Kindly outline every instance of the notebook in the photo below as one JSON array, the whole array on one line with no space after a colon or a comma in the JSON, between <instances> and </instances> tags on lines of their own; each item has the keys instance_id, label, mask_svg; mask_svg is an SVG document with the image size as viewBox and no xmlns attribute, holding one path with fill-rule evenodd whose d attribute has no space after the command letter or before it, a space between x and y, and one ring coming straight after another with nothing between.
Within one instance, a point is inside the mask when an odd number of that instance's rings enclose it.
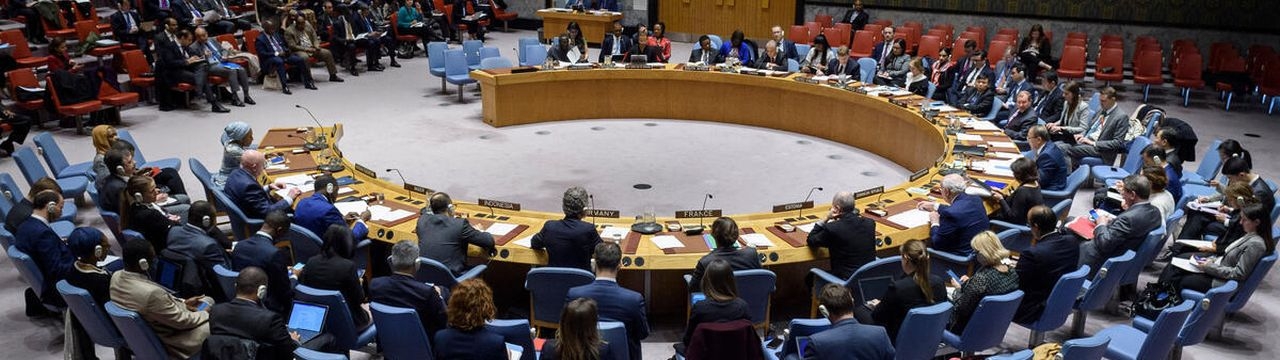
<instances>
[{"instance_id":1,"label":"notebook","mask_svg":"<svg viewBox=\"0 0 1280 360\"><path fill-rule=\"evenodd\" d=\"M327 307L323 305L294 301L293 306L287 327L290 331L299 333L299 342L304 344L319 335L321 332L327 316Z\"/></svg>"}]
</instances>

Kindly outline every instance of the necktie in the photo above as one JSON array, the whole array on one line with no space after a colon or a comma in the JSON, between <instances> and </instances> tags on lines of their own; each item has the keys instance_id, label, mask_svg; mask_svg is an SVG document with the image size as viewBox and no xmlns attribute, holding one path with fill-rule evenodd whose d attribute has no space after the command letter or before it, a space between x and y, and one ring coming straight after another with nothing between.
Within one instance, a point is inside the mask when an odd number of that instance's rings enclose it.
<instances>
[{"instance_id":1,"label":"necktie","mask_svg":"<svg viewBox=\"0 0 1280 360\"><path fill-rule=\"evenodd\" d=\"M349 23L345 18L341 18L340 20L343 24L345 31L347 40L354 40L354 37L352 29Z\"/></svg>"},{"instance_id":2,"label":"necktie","mask_svg":"<svg viewBox=\"0 0 1280 360\"><path fill-rule=\"evenodd\" d=\"M274 36L272 35L268 35L268 41L272 49L273 53L277 55L280 54L280 49L278 44Z\"/></svg>"},{"instance_id":3,"label":"necktie","mask_svg":"<svg viewBox=\"0 0 1280 360\"><path fill-rule=\"evenodd\" d=\"M122 14L125 20L126 24L126 28L131 29L135 28L134 27L134 22L132 18L132 14L128 12Z\"/></svg>"},{"instance_id":4,"label":"necktie","mask_svg":"<svg viewBox=\"0 0 1280 360\"><path fill-rule=\"evenodd\" d=\"M611 52L612 56L613 55L621 54L620 47L620 40L617 35L613 35L613 42Z\"/></svg>"},{"instance_id":5,"label":"necktie","mask_svg":"<svg viewBox=\"0 0 1280 360\"><path fill-rule=\"evenodd\" d=\"M216 46L211 42L206 42L206 46L209 47L210 51L210 56L215 60L218 62L222 61L220 54L220 52Z\"/></svg>"},{"instance_id":6,"label":"necktie","mask_svg":"<svg viewBox=\"0 0 1280 360\"><path fill-rule=\"evenodd\" d=\"M1015 110L1011 115L1006 125L1006 128L1010 129L1014 129L1016 125L1015 124L1020 114L1020 110Z\"/></svg>"},{"instance_id":7,"label":"necktie","mask_svg":"<svg viewBox=\"0 0 1280 360\"><path fill-rule=\"evenodd\" d=\"M1092 128L1089 132L1088 137L1095 140L1100 136L1100 133L1105 125L1106 120L1108 112L1104 111L1098 115L1098 119L1099 120L1095 121L1096 126Z\"/></svg>"},{"instance_id":8,"label":"necktie","mask_svg":"<svg viewBox=\"0 0 1280 360\"><path fill-rule=\"evenodd\" d=\"M837 75L841 75L845 72L843 70L845 66L845 64L841 63L838 64L836 73Z\"/></svg>"}]
</instances>

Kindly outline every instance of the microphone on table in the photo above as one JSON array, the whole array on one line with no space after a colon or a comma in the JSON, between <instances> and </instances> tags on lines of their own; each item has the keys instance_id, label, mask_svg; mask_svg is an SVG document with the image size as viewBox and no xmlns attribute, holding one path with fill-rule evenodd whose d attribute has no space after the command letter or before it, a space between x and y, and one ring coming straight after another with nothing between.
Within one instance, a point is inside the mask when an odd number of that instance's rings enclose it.
<instances>
[{"instance_id":1,"label":"microphone on table","mask_svg":"<svg viewBox=\"0 0 1280 360\"><path fill-rule=\"evenodd\" d=\"M804 203L809 201L814 191L824 191L823 187L812 187L806 197L802 202L798 212L798 218L803 218Z\"/></svg>"},{"instance_id":2,"label":"microphone on table","mask_svg":"<svg viewBox=\"0 0 1280 360\"><path fill-rule=\"evenodd\" d=\"M595 209L594 206L593 195L589 193L588 197L589 201L589 205L591 209ZM595 214L593 210L590 215L591 215L591 222L594 228L595 224Z\"/></svg>"},{"instance_id":3,"label":"microphone on table","mask_svg":"<svg viewBox=\"0 0 1280 360\"><path fill-rule=\"evenodd\" d=\"M315 132L316 136L316 141L310 141L304 144L304 148L308 150L319 150L327 148L325 136L322 130L324 127L307 107L295 103L295 107L304 110L318 127Z\"/></svg>"},{"instance_id":4,"label":"microphone on table","mask_svg":"<svg viewBox=\"0 0 1280 360\"><path fill-rule=\"evenodd\" d=\"M705 196L703 202L702 209L701 209L703 213L699 213L699 225L695 227L685 227L684 230L685 234L690 235L694 235L703 232L705 228L704 223L704 215L706 208L706 204L708 200L713 198L712 194L707 193Z\"/></svg>"},{"instance_id":5,"label":"microphone on table","mask_svg":"<svg viewBox=\"0 0 1280 360\"><path fill-rule=\"evenodd\" d=\"M708 200L713 198L712 194L708 193L705 196L702 206L701 210L705 212L706 208L706 204ZM703 221L704 217L699 216L700 222L699 226L703 226Z\"/></svg>"},{"instance_id":6,"label":"microphone on table","mask_svg":"<svg viewBox=\"0 0 1280 360\"><path fill-rule=\"evenodd\" d=\"M400 170L396 168L389 168L385 171L389 173L394 172L399 175L400 179L402 180L402 184L407 184L407 179L406 181L404 177ZM411 202L412 200L412 195L413 191L408 191L408 198Z\"/></svg>"}]
</instances>

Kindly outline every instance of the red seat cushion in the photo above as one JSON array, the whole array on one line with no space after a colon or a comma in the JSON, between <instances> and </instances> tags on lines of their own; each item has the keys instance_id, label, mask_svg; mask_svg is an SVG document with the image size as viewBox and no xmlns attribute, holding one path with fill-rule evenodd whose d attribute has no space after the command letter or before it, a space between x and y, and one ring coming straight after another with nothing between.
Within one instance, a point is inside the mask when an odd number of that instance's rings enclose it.
<instances>
[{"instance_id":1,"label":"red seat cushion","mask_svg":"<svg viewBox=\"0 0 1280 360\"><path fill-rule=\"evenodd\" d=\"M500 21L510 21L515 19L519 17L517 13L503 13L501 14L497 14L496 13L495 18Z\"/></svg>"},{"instance_id":2,"label":"red seat cushion","mask_svg":"<svg viewBox=\"0 0 1280 360\"><path fill-rule=\"evenodd\" d=\"M111 106L122 106L137 103L139 100L139 94L131 92L123 92L110 95L100 96L99 99L102 103Z\"/></svg>"},{"instance_id":3,"label":"red seat cushion","mask_svg":"<svg viewBox=\"0 0 1280 360\"><path fill-rule=\"evenodd\" d=\"M96 47L88 51L88 55L100 57L120 52L122 48L119 46L111 46L107 47Z\"/></svg>"},{"instance_id":4,"label":"red seat cushion","mask_svg":"<svg viewBox=\"0 0 1280 360\"><path fill-rule=\"evenodd\" d=\"M66 116L77 116L89 114L100 109L102 105L102 102L97 100L92 100L75 104L63 105L56 108L57 112Z\"/></svg>"},{"instance_id":5,"label":"red seat cushion","mask_svg":"<svg viewBox=\"0 0 1280 360\"><path fill-rule=\"evenodd\" d=\"M47 30L45 34L49 37L57 37L74 38L78 36L74 29L62 29L58 30Z\"/></svg>"},{"instance_id":6,"label":"red seat cushion","mask_svg":"<svg viewBox=\"0 0 1280 360\"><path fill-rule=\"evenodd\" d=\"M26 110L34 110L39 109L44 107L44 103L43 100L32 100L34 101L16 102L15 105L19 107Z\"/></svg>"},{"instance_id":7,"label":"red seat cushion","mask_svg":"<svg viewBox=\"0 0 1280 360\"><path fill-rule=\"evenodd\" d=\"M1204 81L1197 79L1175 79L1174 85L1177 87L1188 88L1199 88L1204 87Z\"/></svg>"},{"instance_id":8,"label":"red seat cushion","mask_svg":"<svg viewBox=\"0 0 1280 360\"><path fill-rule=\"evenodd\" d=\"M412 35L399 35L395 37L397 41L406 42L413 41L417 41L419 37Z\"/></svg>"},{"instance_id":9,"label":"red seat cushion","mask_svg":"<svg viewBox=\"0 0 1280 360\"><path fill-rule=\"evenodd\" d=\"M223 77L210 75L208 79L209 79L210 84L217 85L219 85L227 83L227 79Z\"/></svg>"},{"instance_id":10,"label":"red seat cushion","mask_svg":"<svg viewBox=\"0 0 1280 360\"><path fill-rule=\"evenodd\" d=\"M47 64L47 57L29 57L27 58L15 59L19 66L24 68L29 67L37 67L42 66Z\"/></svg>"},{"instance_id":11,"label":"red seat cushion","mask_svg":"<svg viewBox=\"0 0 1280 360\"><path fill-rule=\"evenodd\" d=\"M130 79L130 84L134 86L143 87L149 87L154 85L155 79L154 77L139 77Z\"/></svg>"},{"instance_id":12,"label":"red seat cushion","mask_svg":"<svg viewBox=\"0 0 1280 360\"><path fill-rule=\"evenodd\" d=\"M12 130L12 128L9 124L5 123L4 124L0 124L0 132L7 132Z\"/></svg>"},{"instance_id":13,"label":"red seat cushion","mask_svg":"<svg viewBox=\"0 0 1280 360\"><path fill-rule=\"evenodd\" d=\"M139 49L137 45L133 43L122 43L121 46L122 46L124 50L135 50Z\"/></svg>"},{"instance_id":14,"label":"red seat cushion","mask_svg":"<svg viewBox=\"0 0 1280 360\"><path fill-rule=\"evenodd\" d=\"M1146 84L1159 85L1163 83L1163 78L1160 76L1134 76L1134 82L1140 84Z\"/></svg>"},{"instance_id":15,"label":"red seat cushion","mask_svg":"<svg viewBox=\"0 0 1280 360\"><path fill-rule=\"evenodd\" d=\"M173 90L183 92L194 90L194 88L195 88L193 84L185 83L180 83L178 84L171 89Z\"/></svg>"},{"instance_id":16,"label":"red seat cushion","mask_svg":"<svg viewBox=\"0 0 1280 360\"><path fill-rule=\"evenodd\" d=\"M1216 83L1215 87L1217 91L1232 91L1233 89L1232 85L1229 83L1221 82L1217 82L1219 83Z\"/></svg>"}]
</instances>

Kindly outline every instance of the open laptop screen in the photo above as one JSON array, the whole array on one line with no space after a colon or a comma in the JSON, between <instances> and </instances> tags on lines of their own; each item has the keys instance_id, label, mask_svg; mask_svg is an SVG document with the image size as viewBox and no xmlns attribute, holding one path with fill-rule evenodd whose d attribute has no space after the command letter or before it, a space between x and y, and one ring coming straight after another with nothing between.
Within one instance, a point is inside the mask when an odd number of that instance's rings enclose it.
<instances>
[{"instance_id":1,"label":"open laptop screen","mask_svg":"<svg viewBox=\"0 0 1280 360\"><path fill-rule=\"evenodd\" d=\"M290 315L288 327L290 329L318 332L322 330L328 308L323 305L295 301Z\"/></svg>"}]
</instances>

